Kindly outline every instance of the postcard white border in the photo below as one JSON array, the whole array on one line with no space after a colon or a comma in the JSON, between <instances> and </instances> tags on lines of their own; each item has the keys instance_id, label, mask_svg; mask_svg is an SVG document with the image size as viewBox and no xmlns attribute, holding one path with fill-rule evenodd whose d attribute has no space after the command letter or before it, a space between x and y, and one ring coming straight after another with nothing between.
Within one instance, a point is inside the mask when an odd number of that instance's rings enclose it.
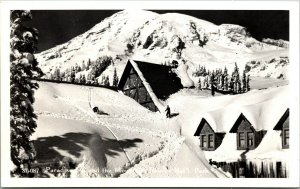
<instances>
[{"instance_id":1,"label":"postcard white border","mask_svg":"<svg viewBox=\"0 0 300 189\"><path fill-rule=\"evenodd\" d=\"M14 1L8 2L3 0L0 4L1 8L1 69L1 185L5 187L97 187L118 187L122 186L139 187L154 187L158 186L175 187L273 187L299 187L299 89L299 1ZM10 108L9 97L9 35L10 31L9 24L9 10L15 9L25 9L32 10L37 9L41 10L60 9L99 9L189 9L193 10L197 9L202 10L290 10L290 60L291 64L290 69L290 86L293 92L290 99L291 124L297 126L291 129L290 135L292 139L290 148L294 153L291 162L293 169L290 169L290 178L282 179L277 179L266 178L254 179L250 178L244 179L224 179L220 178L214 179L207 179L197 178L193 179L183 178L161 179L147 178L149 179L141 178L136 179L130 178L126 179L120 178L109 178L93 179L89 178L81 179L38 179L40 178L28 179L24 178L20 179L10 177L8 166L10 163L9 132L10 134L9 123L9 110Z\"/></svg>"}]
</instances>

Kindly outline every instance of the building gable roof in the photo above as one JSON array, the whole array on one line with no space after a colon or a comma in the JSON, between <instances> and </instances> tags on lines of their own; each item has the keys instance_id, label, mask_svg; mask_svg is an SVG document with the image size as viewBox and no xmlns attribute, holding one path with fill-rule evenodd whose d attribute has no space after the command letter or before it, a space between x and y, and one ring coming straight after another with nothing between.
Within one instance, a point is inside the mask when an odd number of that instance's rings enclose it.
<instances>
[{"instance_id":1,"label":"building gable roof","mask_svg":"<svg viewBox=\"0 0 300 189\"><path fill-rule=\"evenodd\" d=\"M164 100L170 95L177 92L183 88L180 78L177 77L177 75L171 72L171 67L162 65L145 62L140 61L128 60L127 64L121 77L118 87L119 89L123 88L129 75L131 70L134 69L137 73L141 80L151 97L160 112L165 111L161 109L164 108L163 107L159 100Z\"/></svg>"},{"instance_id":2,"label":"building gable roof","mask_svg":"<svg viewBox=\"0 0 300 189\"><path fill-rule=\"evenodd\" d=\"M242 112L234 124L229 132L232 133L236 133L238 129L238 126L239 128L241 122L243 121L241 120L245 120L252 126L250 127L254 132L254 127L253 129L251 122L245 117L243 113Z\"/></svg>"},{"instance_id":3,"label":"building gable roof","mask_svg":"<svg viewBox=\"0 0 300 189\"><path fill-rule=\"evenodd\" d=\"M289 116L289 108L287 108L287 109L280 119L276 125L275 124L274 130L281 130L284 122L285 122L286 118L287 120Z\"/></svg>"},{"instance_id":4,"label":"building gable roof","mask_svg":"<svg viewBox=\"0 0 300 189\"><path fill-rule=\"evenodd\" d=\"M207 124L210 128L213 132L214 131L210 125L205 119L206 118L202 118L198 127L194 135L195 136L199 136L205 124L206 122Z\"/></svg>"},{"instance_id":5,"label":"building gable roof","mask_svg":"<svg viewBox=\"0 0 300 189\"><path fill-rule=\"evenodd\" d=\"M118 85L118 89L121 89L119 90L123 89L124 86L128 77L130 74L130 72L133 67L129 62L128 60L128 62L125 67L125 68L121 77Z\"/></svg>"}]
</instances>

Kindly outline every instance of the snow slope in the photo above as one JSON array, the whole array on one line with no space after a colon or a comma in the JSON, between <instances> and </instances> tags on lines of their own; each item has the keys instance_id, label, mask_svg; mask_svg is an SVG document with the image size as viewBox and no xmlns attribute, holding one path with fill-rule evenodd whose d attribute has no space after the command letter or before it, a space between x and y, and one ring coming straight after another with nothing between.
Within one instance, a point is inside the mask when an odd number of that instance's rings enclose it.
<instances>
[{"instance_id":1,"label":"snow slope","mask_svg":"<svg viewBox=\"0 0 300 189\"><path fill-rule=\"evenodd\" d=\"M195 158L193 163L187 159L185 163L181 158L173 159L174 155L178 156L182 153L179 149L183 148L185 138L179 136L179 132L176 119L167 119L160 114L149 111L130 98L124 95L107 89L67 84L60 84L44 82L39 82L40 86L35 95L36 99L34 107L38 115L37 122L38 126L32 138L38 154L37 159L39 163L51 161L55 159L61 160L67 157L76 163L76 168L71 170L71 177L120 177L118 176L127 177L173 177L179 176L186 177L202 177L216 177L216 174L212 173L211 168L204 165L203 160ZM198 166L198 172L203 172L203 174L195 174L183 173L173 175L174 169L180 170L181 166L178 161L184 162L187 169L193 169L196 161ZM157 170L166 165L168 161L172 165L173 169L167 171L163 174L158 174ZM107 114L99 115L93 113L92 107L97 106L103 112ZM193 151L185 148L183 152L188 156L195 156ZM142 169L138 168L146 164L149 165ZM48 176L52 176L50 173L44 173Z\"/></svg>"},{"instance_id":2,"label":"snow slope","mask_svg":"<svg viewBox=\"0 0 300 189\"><path fill-rule=\"evenodd\" d=\"M105 19L86 32L76 37L65 43L40 53L36 55L41 67L46 74L53 72L56 67L63 71L77 63L81 65L83 61L94 60L104 55L113 57L119 78L128 59L140 60L158 63L169 63L175 60L182 64L186 64L188 67L187 73L191 76L193 71L195 71L199 64L204 65L209 69L222 68L227 67L230 74L235 62L241 67L240 71L244 69L245 65L254 60L264 62L270 66L258 76L262 77L266 76L276 78L282 74L286 78L286 68L289 64L281 65L276 62L270 62L273 58L278 59L281 57L289 57L289 49L267 44L256 40L249 33L245 27L229 24L216 25L212 23L186 15L174 13L160 14L148 11L140 10L123 10ZM250 75L257 76L260 71L261 67L251 67ZM113 70L112 65L102 74L110 76L110 80L112 80Z\"/></svg>"}]
</instances>

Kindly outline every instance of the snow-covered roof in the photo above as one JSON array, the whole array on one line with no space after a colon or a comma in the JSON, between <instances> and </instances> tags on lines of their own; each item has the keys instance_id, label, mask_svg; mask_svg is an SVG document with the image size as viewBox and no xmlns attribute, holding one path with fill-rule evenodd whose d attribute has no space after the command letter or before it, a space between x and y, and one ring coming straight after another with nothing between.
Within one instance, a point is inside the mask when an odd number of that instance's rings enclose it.
<instances>
[{"instance_id":1,"label":"snow-covered roof","mask_svg":"<svg viewBox=\"0 0 300 189\"><path fill-rule=\"evenodd\" d=\"M272 130L281 118L282 116L287 110L289 106L287 100L283 99L284 95L280 95L277 97L275 96L274 98L264 101L249 105L239 106L228 106L224 108L219 109L204 113L200 116L205 119L209 124L215 132L235 132L236 128L233 127L240 116L243 114L246 118L251 124L253 128L257 131L264 130Z\"/></svg>"},{"instance_id":2,"label":"snow-covered roof","mask_svg":"<svg viewBox=\"0 0 300 189\"><path fill-rule=\"evenodd\" d=\"M253 128L257 131L263 130L267 131L260 144L253 150L248 151L245 155L247 159L252 161L259 160L259 161L267 159L280 160L284 160L288 158L288 150L282 149L280 132L273 129L282 118L288 116L286 112L289 112L289 101L288 94L289 90L284 87L274 92L265 94L259 99L255 97L254 99L248 98L249 104L246 105L238 104L215 110L203 114L203 116L207 121L215 132L227 132L220 146L215 151L205 152L206 158L215 160L216 161L228 161L226 162L235 161L241 158L241 154L245 151L241 150L237 150L236 138L236 134L229 131L233 129L233 126L242 113L251 124Z\"/></svg>"},{"instance_id":3,"label":"snow-covered roof","mask_svg":"<svg viewBox=\"0 0 300 189\"><path fill-rule=\"evenodd\" d=\"M247 106L243 107L242 112L245 116L250 122L254 129L258 131L261 130L273 130L274 127L278 122L281 118L284 113L288 108L288 104L286 103L286 99L278 99L276 98L271 100L257 104Z\"/></svg>"},{"instance_id":4,"label":"snow-covered roof","mask_svg":"<svg viewBox=\"0 0 300 189\"><path fill-rule=\"evenodd\" d=\"M123 88L132 66L132 68L136 71L142 82L149 94L155 105L160 112L164 112L165 108L160 100L164 100L170 95L178 91L183 88L180 79L174 74L170 74L170 67L162 65L139 61L129 60L124 71L119 83L119 88Z\"/></svg>"}]
</instances>

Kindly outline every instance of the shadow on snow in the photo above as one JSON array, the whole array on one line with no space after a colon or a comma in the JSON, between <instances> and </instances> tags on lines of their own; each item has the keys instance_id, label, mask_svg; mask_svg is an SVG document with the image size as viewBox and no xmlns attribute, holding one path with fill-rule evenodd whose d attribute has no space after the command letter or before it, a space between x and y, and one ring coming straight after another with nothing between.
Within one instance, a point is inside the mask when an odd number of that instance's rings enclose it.
<instances>
[{"instance_id":1,"label":"shadow on snow","mask_svg":"<svg viewBox=\"0 0 300 189\"><path fill-rule=\"evenodd\" d=\"M61 151L66 152L74 157L78 158L81 156L81 152L87 148L93 149L97 148L107 156L113 157L118 156L120 152L123 153L123 149L121 148L127 149L137 147L137 143L143 142L143 140L138 138L121 140L117 141L116 139L105 138L101 139L101 136L97 134L85 133L80 132L76 133L71 132L60 136L56 136L42 137L37 139L33 141L35 148L37 152L37 156L36 158L38 162L45 162L50 161L54 159L58 160L62 160L65 156L57 151L63 150ZM99 149L100 147L104 149Z\"/></svg>"}]
</instances>

